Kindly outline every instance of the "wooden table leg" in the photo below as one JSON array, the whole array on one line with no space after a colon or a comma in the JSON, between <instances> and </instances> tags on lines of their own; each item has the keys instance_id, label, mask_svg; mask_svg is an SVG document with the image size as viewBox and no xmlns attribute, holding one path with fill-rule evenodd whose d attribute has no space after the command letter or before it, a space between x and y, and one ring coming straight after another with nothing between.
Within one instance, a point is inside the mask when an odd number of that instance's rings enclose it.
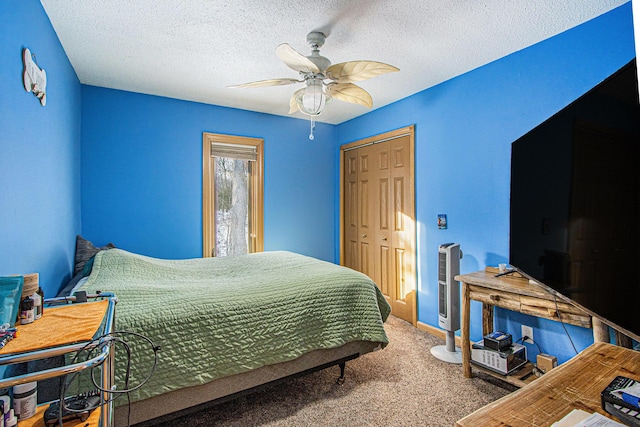
<instances>
[{"instance_id":1,"label":"wooden table leg","mask_svg":"<svg viewBox=\"0 0 640 427\"><path fill-rule=\"evenodd\" d=\"M494 319L494 305L483 303L482 306L483 310L482 311L482 316L483 336L492 333L494 329L493 323Z\"/></svg>"},{"instance_id":2,"label":"wooden table leg","mask_svg":"<svg viewBox=\"0 0 640 427\"><path fill-rule=\"evenodd\" d=\"M609 327L596 317L593 317L592 320L593 333L594 337L594 342L605 342L610 343L609 332Z\"/></svg>"},{"instance_id":3,"label":"wooden table leg","mask_svg":"<svg viewBox=\"0 0 640 427\"><path fill-rule=\"evenodd\" d=\"M461 339L462 363L463 369L463 374L465 378L471 378L472 374L470 362L471 357L470 340L470 294L469 285L465 283L462 283L462 309L461 318L462 322Z\"/></svg>"}]
</instances>

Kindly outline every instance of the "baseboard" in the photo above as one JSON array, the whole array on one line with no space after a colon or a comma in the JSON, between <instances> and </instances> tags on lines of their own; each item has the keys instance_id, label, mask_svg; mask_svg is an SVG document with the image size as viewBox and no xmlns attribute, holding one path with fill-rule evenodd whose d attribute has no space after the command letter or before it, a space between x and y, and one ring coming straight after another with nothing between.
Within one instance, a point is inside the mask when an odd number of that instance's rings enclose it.
<instances>
[{"instance_id":1,"label":"baseboard","mask_svg":"<svg viewBox=\"0 0 640 427\"><path fill-rule=\"evenodd\" d=\"M446 338L446 332L439 328L418 321L416 325L418 329L419 329L432 335L443 340L447 339ZM455 343L456 347L461 347L461 339L459 336L455 336Z\"/></svg>"}]
</instances>

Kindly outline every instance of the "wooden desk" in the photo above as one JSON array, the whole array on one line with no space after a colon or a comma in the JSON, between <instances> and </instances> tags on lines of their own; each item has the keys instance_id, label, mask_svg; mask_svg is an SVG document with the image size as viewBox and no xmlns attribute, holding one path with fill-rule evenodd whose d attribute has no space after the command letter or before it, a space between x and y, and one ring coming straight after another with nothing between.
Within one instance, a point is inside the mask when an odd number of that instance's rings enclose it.
<instances>
[{"instance_id":1,"label":"wooden desk","mask_svg":"<svg viewBox=\"0 0 640 427\"><path fill-rule=\"evenodd\" d=\"M564 301L561 296L557 296L555 302L553 295L540 286L530 283L528 279L521 276L517 273L499 277L495 277L498 269L490 267L483 271L456 276L455 279L462 283L461 345L463 372L465 377L470 378L472 374L470 361L471 357L470 328L470 303L471 299L483 302L482 319L483 336L493 331L493 325L494 307L500 307L514 311L557 321L561 318L563 322L588 328L592 328L592 320L591 316L574 306ZM499 376L503 379L517 386L521 387L526 384L517 377L511 377ZM594 341L602 341L597 337Z\"/></svg>"},{"instance_id":2,"label":"wooden desk","mask_svg":"<svg viewBox=\"0 0 640 427\"><path fill-rule=\"evenodd\" d=\"M598 412L613 418L601 408L600 393L618 374L640 380L640 352L606 343L594 343L574 358L549 372L534 382L484 407L456 422L457 427L523 426L532 427L550 426L554 422L559 420L574 409L580 409L590 413Z\"/></svg>"}]
</instances>

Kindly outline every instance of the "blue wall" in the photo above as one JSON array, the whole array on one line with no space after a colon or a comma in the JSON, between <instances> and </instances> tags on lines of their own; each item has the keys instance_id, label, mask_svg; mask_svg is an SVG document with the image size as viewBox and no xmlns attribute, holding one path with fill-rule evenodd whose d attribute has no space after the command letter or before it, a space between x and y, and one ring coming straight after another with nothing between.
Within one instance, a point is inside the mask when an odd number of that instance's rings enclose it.
<instances>
[{"instance_id":1,"label":"blue wall","mask_svg":"<svg viewBox=\"0 0 640 427\"><path fill-rule=\"evenodd\" d=\"M418 227L419 321L437 326L436 250L440 242L459 241L465 253L461 271L470 272L505 261L508 255L510 143L605 79L635 56L630 3L567 32L366 115L337 126L318 124L316 140L308 141L308 121L101 88L81 86L38 0L5 0L0 3L0 209L0 275L38 271L46 293L50 296L71 273L75 234L81 233L99 245L111 241L121 248L154 256L172 258L198 257L201 253L201 139L203 131L265 138L265 250L288 249L335 262L338 252L338 145L415 123L416 127L416 203ZM538 344L564 361L573 353L559 324L498 310L495 325L519 337L521 323L533 325ZM46 108L21 87L21 50L29 46L48 75ZM590 343L590 330L569 327L579 349ZM480 339L480 306L473 304L472 338ZM449 229L437 230L436 221L438 213L448 214Z\"/></svg>"},{"instance_id":2,"label":"blue wall","mask_svg":"<svg viewBox=\"0 0 640 427\"><path fill-rule=\"evenodd\" d=\"M287 249L329 261L334 261L334 212L338 209L333 198L337 185L334 179L336 164L334 156L335 125L317 124L314 142L308 139L309 121L89 86L82 86L82 231L84 236L98 244L113 242L117 247L155 257L168 258L201 257L202 250L202 132L209 132L263 138L265 153L265 250Z\"/></svg>"},{"instance_id":3,"label":"blue wall","mask_svg":"<svg viewBox=\"0 0 640 427\"><path fill-rule=\"evenodd\" d=\"M75 245L75 234L80 232L80 84L40 3L36 0L5 0L0 3L0 275L19 274L38 272L45 296L53 296L64 280L69 277L73 261ZM37 63L47 74L47 103L43 108L34 95L26 92L22 82L22 48L29 48L36 56Z\"/></svg>"},{"instance_id":4,"label":"blue wall","mask_svg":"<svg viewBox=\"0 0 640 427\"><path fill-rule=\"evenodd\" d=\"M418 238L418 321L437 326L437 246L445 242L459 242L464 253L461 265L462 273L477 271L486 266L508 261L510 160L512 142L595 86L635 57L631 11L631 4L627 3L611 12L564 33L366 115L338 125L338 142L342 144L411 124L416 124L416 206ZM562 363L574 354L560 324L498 310L496 324L519 339L521 322L534 326L534 337L544 350L553 353ZM570 332L580 350L592 342L590 330L569 326ZM481 339L481 304L472 303L472 339ZM440 212L448 215L448 230L437 229L437 216ZM529 347L530 355L534 357L534 349Z\"/></svg>"}]
</instances>

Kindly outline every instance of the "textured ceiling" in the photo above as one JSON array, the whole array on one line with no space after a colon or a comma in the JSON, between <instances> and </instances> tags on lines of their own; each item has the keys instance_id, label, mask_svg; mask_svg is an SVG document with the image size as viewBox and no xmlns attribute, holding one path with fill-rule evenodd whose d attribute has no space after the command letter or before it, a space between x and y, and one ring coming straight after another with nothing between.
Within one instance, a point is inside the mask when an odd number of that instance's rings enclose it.
<instances>
[{"instance_id":1,"label":"textured ceiling","mask_svg":"<svg viewBox=\"0 0 640 427\"><path fill-rule=\"evenodd\" d=\"M374 110L543 40L598 16L629 0L486 0L322 0L293 2L289 0L40 0L81 82L86 84L287 116L290 95L303 85L231 90L225 86L272 78L297 78L298 74L283 64L275 55L275 47L285 42L304 55L311 54L306 42L307 32L320 30L329 36L320 52L334 63L352 60L376 60L397 66L400 71L357 83L372 94ZM333 100L317 120L337 124L369 112L366 107ZM306 118L300 112L295 117Z\"/></svg>"}]
</instances>

